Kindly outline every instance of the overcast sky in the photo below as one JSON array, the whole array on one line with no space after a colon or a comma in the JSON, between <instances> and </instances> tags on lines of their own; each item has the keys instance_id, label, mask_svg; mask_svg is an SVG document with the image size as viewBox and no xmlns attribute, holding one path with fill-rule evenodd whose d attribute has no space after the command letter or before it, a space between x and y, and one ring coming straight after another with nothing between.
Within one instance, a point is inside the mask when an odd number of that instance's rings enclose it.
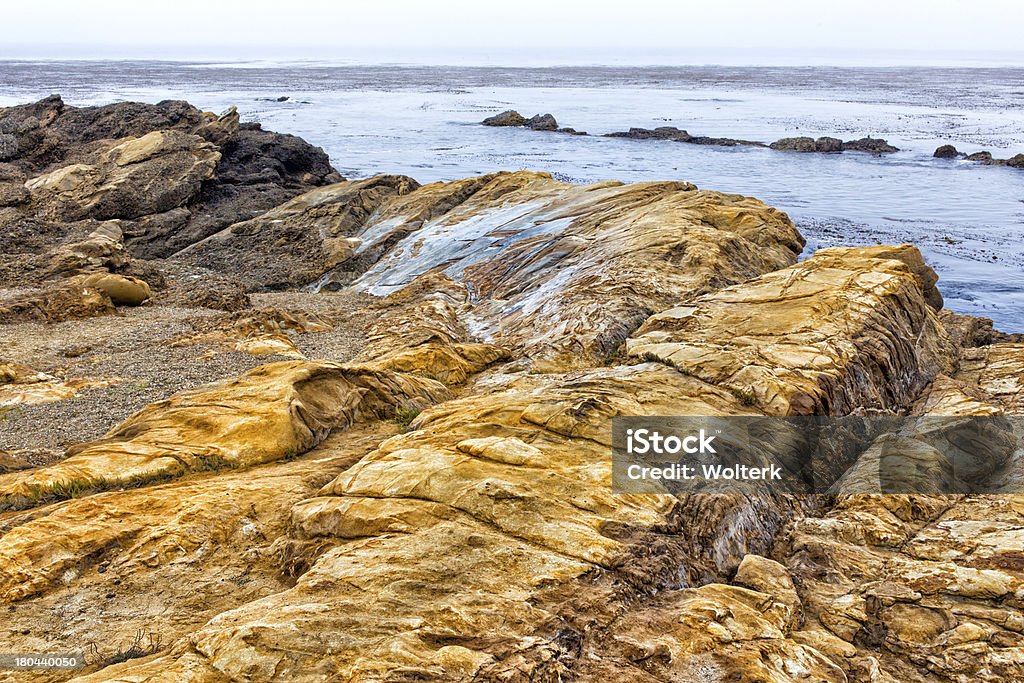
<instances>
[{"instance_id":1,"label":"overcast sky","mask_svg":"<svg viewBox=\"0 0 1024 683\"><path fill-rule=\"evenodd\" d=\"M1024 24L1024 0L703 0L699 1L587 0L496 2L485 0L245 0L178 0L162 3L143 0L48 0L44 2L6 2L0 13L0 56L35 58L88 57L261 58L359 58L388 61L403 61L462 56L468 62L476 55L493 60L543 60L595 62L632 61L630 55L661 55L683 61L723 55L747 63L790 53L805 58L881 53L907 56L906 61L925 61L942 54L946 61L986 59L1024 64L1020 27Z\"/></svg>"}]
</instances>

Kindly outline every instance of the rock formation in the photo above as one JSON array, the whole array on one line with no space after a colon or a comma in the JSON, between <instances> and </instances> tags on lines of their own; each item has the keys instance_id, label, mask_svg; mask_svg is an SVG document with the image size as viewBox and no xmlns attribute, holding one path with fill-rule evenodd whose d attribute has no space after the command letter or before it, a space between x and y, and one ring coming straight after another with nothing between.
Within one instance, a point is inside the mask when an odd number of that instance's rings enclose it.
<instances>
[{"instance_id":1,"label":"rock formation","mask_svg":"<svg viewBox=\"0 0 1024 683\"><path fill-rule=\"evenodd\" d=\"M771 143L770 147L775 150L788 151L829 153L843 151L844 147L844 143L839 139L830 137L821 137L816 140L809 137L794 137L792 138L783 138Z\"/></svg>"},{"instance_id":2,"label":"rock formation","mask_svg":"<svg viewBox=\"0 0 1024 683\"><path fill-rule=\"evenodd\" d=\"M487 118L480 122L484 125L494 127L524 127L536 131L560 132L575 135L588 135L583 131L578 131L573 128L559 127L557 121L551 113L534 115L528 119L514 110L509 110Z\"/></svg>"},{"instance_id":3,"label":"rock formation","mask_svg":"<svg viewBox=\"0 0 1024 683\"><path fill-rule=\"evenodd\" d=\"M770 144L756 141L723 137L695 136L675 127L663 126L652 129L634 127L626 131L607 133L603 137L623 138L641 140L667 140L692 144L729 147L742 146L769 147L773 150L828 153L847 151L861 151L876 154L899 152L898 148L881 139L867 137L845 142L833 137L820 137L816 140L809 137L792 137L780 139ZM537 115L528 119L514 110L508 110L484 119L481 124L493 127L524 127L533 130L562 132L577 135L587 135L572 128L559 127L552 114Z\"/></svg>"},{"instance_id":4,"label":"rock formation","mask_svg":"<svg viewBox=\"0 0 1024 683\"><path fill-rule=\"evenodd\" d=\"M942 145L936 149L933 155L936 158L950 159L957 158L963 155L957 150L955 146L947 144L948 145Z\"/></svg>"},{"instance_id":5,"label":"rock formation","mask_svg":"<svg viewBox=\"0 0 1024 683\"><path fill-rule=\"evenodd\" d=\"M800 261L804 240L785 214L755 199L699 189L685 182L567 184L527 171L423 185L402 175L343 181L322 167L300 182L281 157L305 144L248 128L286 173L240 186L232 199L219 184L253 169L231 149L245 128L233 114L211 117L180 102L74 111L53 99L0 112L0 121L35 120L4 146L27 193L6 210L0 286L0 328L13 362L0 362L0 423L12 439L37 427L8 411L44 394L35 414L86 423L86 412L141 384L143 357L122 365L119 378L71 377L67 368L101 367L135 338L170 369L144 376L154 400L126 409L99 434L76 439L46 461L0 443L0 650L14 652L87 651L86 670L10 675L10 680L91 681L653 681L1004 682L1024 678L1024 506L1019 495L880 495L839 488L828 496L753 494L628 495L611 492L611 418L623 415L1019 415L1024 409L1024 344L1002 341L985 321L944 312L935 274L912 245L825 249ZM103 178L144 187L151 165L169 171L167 187L200 184L187 198L115 200ZM234 199L265 183L276 188L243 214ZM229 360L240 369L210 378L190 371ZM83 301L89 291L96 309L54 302ZM208 223L199 215L214 205L224 210ZM73 164L90 167L37 182ZM230 297L234 314L209 310Z\"/></svg>"},{"instance_id":6,"label":"rock formation","mask_svg":"<svg viewBox=\"0 0 1024 683\"><path fill-rule=\"evenodd\" d=\"M984 165L1001 166L1007 166L1013 168L1024 168L1024 154L1018 154L1007 159L1002 159L994 158L991 152L986 151L982 151L970 154L965 154L960 152L952 145L943 145L936 149L934 156L938 158L952 159L953 158L964 158L969 161L973 161L978 162Z\"/></svg>"}]
</instances>

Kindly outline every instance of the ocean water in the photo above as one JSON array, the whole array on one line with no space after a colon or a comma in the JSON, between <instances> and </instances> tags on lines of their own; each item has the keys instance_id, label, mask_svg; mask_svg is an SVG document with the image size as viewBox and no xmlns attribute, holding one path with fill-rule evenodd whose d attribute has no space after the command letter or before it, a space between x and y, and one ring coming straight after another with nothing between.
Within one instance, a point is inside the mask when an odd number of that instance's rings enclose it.
<instances>
[{"instance_id":1,"label":"ocean water","mask_svg":"<svg viewBox=\"0 0 1024 683\"><path fill-rule=\"evenodd\" d=\"M405 173L424 183L505 169L545 170L566 181L681 179L705 188L755 196L789 213L808 239L807 254L823 246L911 242L919 246L940 276L939 286L951 310L992 318L1003 332L1024 332L1024 171L931 158L935 147L950 142L966 153L987 149L1000 158L1024 152L1024 68L648 66L503 67L340 64L319 62L178 62L0 61L0 105L28 101L56 92L76 106L126 100L186 99L210 111L237 105L244 120L259 121L272 130L297 134L324 148L343 176L361 177L379 173ZM551 112L561 124L598 134L638 127L673 125L695 134L771 141L784 136L884 137L903 151L882 157L856 153L829 155L786 153L756 148L716 148L676 143L573 136L479 126L481 118L511 107L526 115Z\"/></svg>"}]
</instances>

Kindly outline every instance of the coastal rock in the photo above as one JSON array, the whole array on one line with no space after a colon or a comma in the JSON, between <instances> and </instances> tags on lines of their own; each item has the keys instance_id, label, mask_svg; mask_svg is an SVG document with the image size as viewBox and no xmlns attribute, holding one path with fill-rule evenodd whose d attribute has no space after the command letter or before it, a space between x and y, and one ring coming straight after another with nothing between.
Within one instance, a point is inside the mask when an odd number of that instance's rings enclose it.
<instances>
[{"instance_id":1,"label":"coastal rock","mask_svg":"<svg viewBox=\"0 0 1024 683\"><path fill-rule=\"evenodd\" d=\"M236 107L232 106L218 117L208 112L203 113L204 123L195 130L196 134L220 148L222 148L237 136L240 128L240 116Z\"/></svg>"},{"instance_id":2,"label":"coastal rock","mask_svg":"<svg viewBox=\"0 0 1024 683\"><path fill-rule=\"evenodd\" d=\"M402 290L385 298L374 307L380 311L380 316L368 331L367 347L355 360L371 368L404 372L432 378L447 384L459 384L499 361L510 360L510 351L497 345L474 341L466 322L472 319L471 298L467 287L441 274L430 274L419 278L411 289L420 290L415 293Z\"/></svg>"},{"instance_id":3,"label":"coastal rock","mask_svg":"<svg viewBox=\"0 0 1024 683\"><path fill-rule=\"evenodd\" d=\"M321 549L293 586L221 613L199 629L174 653L127 667L120 675L178 676L190 670L205 681L220 675L257 681L376 677L401 669L417 676L499 678L507 673L614 676L637 667L660 681L711 671L723 677L753 675L784 682L790 670L812 671L820 680L844 681L871 656L853 624L860 594L851 588L851 608L829 602L829 584L815 579L815 595L806 593L811 569L751 556L765 553L788 516L802 517L781 498L757 503L721 497L609 496L608 427L611 416L637 414L759 414L738 391L656 361L562 374L503 374L469 384L459 397L427 409L403 433L385 441L311 496L291 506L294 542ZM834 249L801 271L781 271L786 280L814 282L814 302L824 293L829 305L802 315L806 326L835 336L828 343L852 353L822 405L836 411L855 401L849 389L868 377L880 347L864 336L903 316L920 331L906 335L921 342L891 354L888 377L928 377L942 332L927 328L932 315L920 279L902 261ZM452 277L410 282L406 306L437 291L461 303ZM727 289L705 305L721 314L732 308L734 293L767 289L766 282L756 281ZM989 583L959 591L971 603L991 590L996 600L1014 587L995 575ZM799 387L802 359L778 353L775 363ZM723 324L707 348L724 346L745 333ZM915 391L889 391L885 405L902 409ZM921 618L896 611L884 618L895 628ZM794 525L794 544L805 543L816 527ZM763 309L748 309L749 319L769 324ZM846 268L846 277L826 277L825 268ZM925 579L909 579L908 588L921 592ZM414 332L406 344L414 350L424 337ZM338 634L330 649L320 643L324 634ZM790 558L804 557L796 544ZM735 573L736 586L722 583Z\"/></svg>"},{"instance_id":4,"label":"coastal rock","mask_svg":"<svg viewBox=\"0 0 1024 683\"><path fill-rule=\"evenodd\" d=\"M295 332L300 333L321 332L332 328L331 323L322 317L276 309L263 309L254 311L242 311L224 315L199 318L191 322L196 332L180 335L170 342L171 347L198 344L218 345L223 348L248 353L255 356L276 355L299 359L305 356L298 350L288 333Z\"/></svg>"},{"instance_id":5,"label":"coastal rock","mask_svg":"<svg viewBox=\"0 0 1024 683\"><path fill-rule=\"evenodd\" d=\"M78 482L83 486L99 488L179 475L189 471L266 463L306 451L322 441L333 428L351 426L360 416L388 417L398 405L417 404L422 407L447 396L444 386L430 380L317 362L287 361L263 366L239 378L181 393L139 412L99 441L73 447L62 462L26 473L0 478L0 497L16 504L18 497L31 498L57 485Z\"/></svg>"},{"instance_id":6,"label":"coastal rock","mask_svg":"<svg viewBox=\"0 0 1024 683\"><path fill-rule=\"evenodd\" d=\"M748 283L720 290L651 317L627 343L627 352L634 358L656 359L737 394L771 415L845 414L859 406L884 409L908 403L940 373L952 371L953 345L934 312L926 303L926 291L919 276L895 254L870 249L826 248L791 268L770 273ZM902 253L914 264L920 259L920 254L912 248Z\"/></svg>"},{"instance_id":7,"label":"coastal rock","mask_svg":"<svg viewBox=\"0 0 1024 683\"><path fill-rule=\"evenodd\" d=\"M973 153L966 156L967 161L974 161L984 163L990 162L993 160L993 156L990 152L984 151Z\"/></svg>"},{"instance_id":8,"label":"coastal rock","mask_svg":"<svg viewBox=\"0 0 1024 683\"><path fill-rule=\"evenodd\" d=\"M4 451L0 450L0 474L28 468L30 465L14 455Z\"/></svg>"},{"instance_id":9,"label":"coastal rock","mask_svg":"<svg viewBox=\"0 0 1024 683\"><path fill-rule=\"evenodd\" d=\"M683 298L793 263L804 242L786 215L751 199L698 190L687 183L598 183L581 187L556 181L546 174L520 172L481 177L473 193L438 217L423 222L423 202L432 207L438 194L450 191L445 184L428 185L394 201L394 207L379 211L354 237L363 242L354 259L364 251L380 253L353 285L376 296L396 292L428 273L442 272L466 286L478 300L468 315L484 340L514 349L538 371L557 371L597 365L615 353L626 336L654 310L662 310ZM389 244L384 252L373 245ZM558 292L557 303L547 300Z\"/></svg>"},{"instance_id":10,"label":"coastal rock","mask_svg":"<svg viewBox=\"0 0 1024 683\"><path fill-rule=\"evenodd\" d=\"M203 181L211 178L220 155L216 148L197 136L171 131L157 131L138 138L125 140L100 152L91 163L72 164L28 180L25 185L32 195L32 204L43 217L55 220L73 221L91 217L100 219L129 218L164 212L184 204L196 195Z\"/></svg>"},{"instance_id":11,"label":"coastal rock","mask_svg":"<svg viewBox=\"0 0 1024 683\"><path fill-rule=\"evenodd\" d=\"M86 238L62 244L46 255L45 273L46 277L73 275L97 270L118 271L128 265L130 258L123 246L123 234L118 221L108 221L98 225Z\"/></svg>"},{"instance_id":12,"label":"coastal rock","mask_svg":"<svg viewBox=\"0 0 1024 683\"><path fill-rule=\"evenodd\" d=\"M484 119L482 123L487 126L500 127L510 127L526 125L528 120L524 117L514 110L508 110L501 113Z\"/></svg>"},{"instance_id":13,"label":"coastal rock","mask_svg":"<svg viewBox=\"0 0 1024 683\"><path fill-rule=\"evenodd\" d=\"M549 114L536 115L527 120L524 124L532 130L541 131L555 131L559 128L557 122L553 115Z\"/></svg>"},{"instance_id":14,"label":"coastal rock","mask_svg":"<svg viewBox=\"0 0 1024 683\"><path fill-rule=\"evenodd\" d=\"M650 139L669 140L688 141L691 137L687 131L672 127L665 126L653 129L635 128L631 128L625 132L616 132L607 134L606 137L619 137L633 139Z\"/></svg>"},{"instance_id":15,"label":"coastal rock","mask_svg":"<svg viewBox=\"0 0 1024 683\"><path fill-rule=\"evenodd\" d=\"M936 149L933 155L936 158L950 159L957 158L963 155L957 150L955 146L946 144L941 146Z\"/></svg>"},{"instance_id":16,"label":"coastal rock","mask_svg":"<svg viewBox=\"0 0 1024 683\"><path fill-rule=\"evenodd\" d=\"M343 182L323 168L297 175L319 158L309 146L177 103L80 112L51 99L1 114L0 121L33 118L18 139L15 177L35 177L94 160L155 123L222 157L190 202L152 216L68 223L29 216L22 204L1 210L4 287L18 287L0 303L31 296L44 321L75 309L57 295L90 292L105 309L153 294L145 308L112 318L62 324L53 339L10 345L10 353L46 355L48 364L0 362L0 401L69 381L55 368L89 345L86 362L102 365L150 324L142 351L173 355L203 344L202 365L244 355L217 383L173 392L46 460L18 451L0 453L0 650L57 653L69 643L94 643L84 672L53 672L52 681L497 680L719 681L1002 682L1024 678L1023 507L1019 496L851 494L870 478L871 448L831 496L786 496L771 490L679 496L611 494L611 422L615 417L667 415L998 415L1024 412L1024 344L1005 341L984 321L943 311L935 273L912 245L825 249L798 263L805 242L786 215L755 199L703 190L682 182L567 184L537 172L498 173L423 186L401 175ZM266 352L351 358L347 363L297 358L252 368L250 354ZM985 460L1012 465L1005 432L986 432ZM172 308L190 301L259 308L230 314ZM245 192L218 199L206 192L231 176ZM258 167L293 153L297 166L264 174ZM897 442L907 456L926 452L917 437ZM130 650L134 634L153 635L156 646ZM173 256L155 265L138 260L141 252ZM71 125L89 116L99 137ZM98 391L74 401L112 399Z\"/></svg>"},{"instance_id":17,"label":"coastal rock","mask_svg":"<svg viewBox=\"0 0 1024 683\"><path fill-rule=\"evenodd\" d=\"M8 164L23 176L20 189L0 178L0 205L25 207L29 196L23 181L56 173L65 185L82 184L78 192L86 192L91 184L97 193L109 195L100 205L84 208L76 205L96 198L48 195L33 210L64 220L76 214L127 217L140 222L132 226L125 244L134 255L144 258L165 257L236 222L254 217L307 190L342 179L331 166L325 152L294 136L264 131L258 123L240 123L238 111L230 109L221 116L202 111L183 101L166 101L156 104L126 103L80 108L68 106L56 95L32 104L0 109L0 133L16 137L16 152ZM137 169L119 167L113 178L103 178L104 169L111 170L98 156L120 141L145 138L155 132L169 141L192 139L199 159L193 176L183 167L187 160L179 153L138 165ZM170 181L161 188L154 175L158 172L186 174L176 188ZM103 182L116 180L121 184L109 188ZM200 143L209 144L212 151L200 151ZM216 166L208 172L206 159Z\"/></svg>"},{"instance_id":18,"label":"coastal rock","mask_svg":"<svg viewBox=\"0 0 1024 683\"><path fill-rule=\"evenodd\" d=\"M0 161L6 161L15 158L18 154L19 150L18 141L14 135L7 133L0 133Z\"/></svg>"},{"instance_id":19,"label":"coastal rock","mask_svg":"<svg viewBox=\"0 0 1024 683\"><path fill-rule=\"evenodd\" d=\"M965 351L962 357L959 372L955 375L956 379L977 392L987 400L1000 407L1009 414L1024 414L1024 343L998 343Z\"/></svg>"},{"instance_id":20,"label":"coastal rock","mask_svg":"<svg viewBox=\"0 0 1024 683\"><path fill-rule=\"evenodd\" d=\"M87 318L114 313L116 309L109 297L98 289L70 279L64 282L33 293L17 295L9 298L0 298L0 324L23 322L35 322L50 323Z\"/></svg>"},{"instance_id":21,"label":"coastal rock","mask_svg":"<svg viewBox=\"0 0 1024 683\"><path fill-rule=\"evenodd\" d=\"M941 310L939 316L943 326L950 335L955 347L966 348L972 348L989 345L994 341L995 335L992 319L956 314L948 310Z\"/></svg>"},{"instance_id":22,"label":"coastal rock","mask_svg":"<svg viewBox=\"0 0 1024 683\"><path fill-rule=\"evenodd\" d=\"M889 144L885 140L876 138L866 137L855 140L843 142L842 151L860 151L875 154L894 153L900 151L899 148Z\"/></svg>"},{"instance_id":23,"label":"coastal rock","mask_svg":"<svg viewBox=\"0 0 1024 683\"><path fill-rule=\"evenodd\" d=\"M152 297L152 290L146 282L137 278L107 273L98 273L84 277L82 283L87 287L97 289L108 297L115 306L139 306Z\"/></svg>"},{"instance_id":24,"label":"coastal rock","mask_svg":"<svg viewBox=\"0 0 1024 683\"><path fill-rule=\"evenodd\" d=\"M809 137L794 137L792 138L783 138L774 142L768 146L772 149L782 151L811 152L827 153L843 151L843 143L840 139L829 137L821 137L816 140Z\"/></svg>"},{"instance_id":25,"label":"coastal rock","mask_svg":"<svg viewBox=\"0 0 1024 683\"><path fill-rule=\"evenodd\" d=\"M388 199L409 193L420 185L407 176L378 176L366 180L338 183L303 194L253 219L236 224L178 253L175 258L216 271L231 273L237 280L259 289L276 289L306 285L354 256L361 242L357 237L363 225Z\"/></svg>"},{"instance_id":26,"label":"coastal rock","mask_svg":"<svg viewBox=\"0 0 1024 683\"><path fill-rule=\"evenodd\" d=\"M72 397L82 390L91 388L109 386L120 381L115 379L99 379L75 378L63 379L53 375L36 371L21 365L0 362L0 411L14 406L56 402ZM2 421L2 412L0 412L0 421Z\"/></svg>"}]
</instances>

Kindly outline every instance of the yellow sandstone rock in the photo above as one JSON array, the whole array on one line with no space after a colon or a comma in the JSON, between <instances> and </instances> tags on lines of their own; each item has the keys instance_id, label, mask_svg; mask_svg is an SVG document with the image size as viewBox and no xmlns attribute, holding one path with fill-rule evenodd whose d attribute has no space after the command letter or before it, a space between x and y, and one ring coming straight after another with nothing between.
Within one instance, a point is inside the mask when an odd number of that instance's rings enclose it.
<instances>
[{"instance_id":1,"label":"yellow sandstone rock","mask_svg":"<svg viewBox=\"0 0 1024 683\"><path fill-rule=\"evenodd\" d=\"M1019 550L1024 505L1014 496L838 495L835 502L770 493L641 496L611 494L611 421L615 416L846 414L855 411L993 413L1019 410L1020 344L961 352L939 320L934 275L911 246L829 250L796 264L803 240L785 215L753 199L698 190L687 183L569 185L524 171L422 186L394 176L329 186L202 242L189 254L200 261L282 249L275 241L294 233L317 252L307 275L380 296L366 346L351 365L298 360L267 365L236 379L173 396L136 414L101 440L74 447L62 463L0 476L0 490L16 508L0 513L0 602L16 606L4 645L14 652L54 646L57 628L38 637L24 630L68 601L102 602L108 574L129 577L124 602L107 600L100 616L74 616L62 631L103 643L167 618L168 644L148 657L82 673L81 681L691 681L1012 681L1023 677L1024 577ZM53 496L78 479L125 487L62 501ZM144 165L149 142L121 149L109 158Z\"/></svg>"}]
</instances>

